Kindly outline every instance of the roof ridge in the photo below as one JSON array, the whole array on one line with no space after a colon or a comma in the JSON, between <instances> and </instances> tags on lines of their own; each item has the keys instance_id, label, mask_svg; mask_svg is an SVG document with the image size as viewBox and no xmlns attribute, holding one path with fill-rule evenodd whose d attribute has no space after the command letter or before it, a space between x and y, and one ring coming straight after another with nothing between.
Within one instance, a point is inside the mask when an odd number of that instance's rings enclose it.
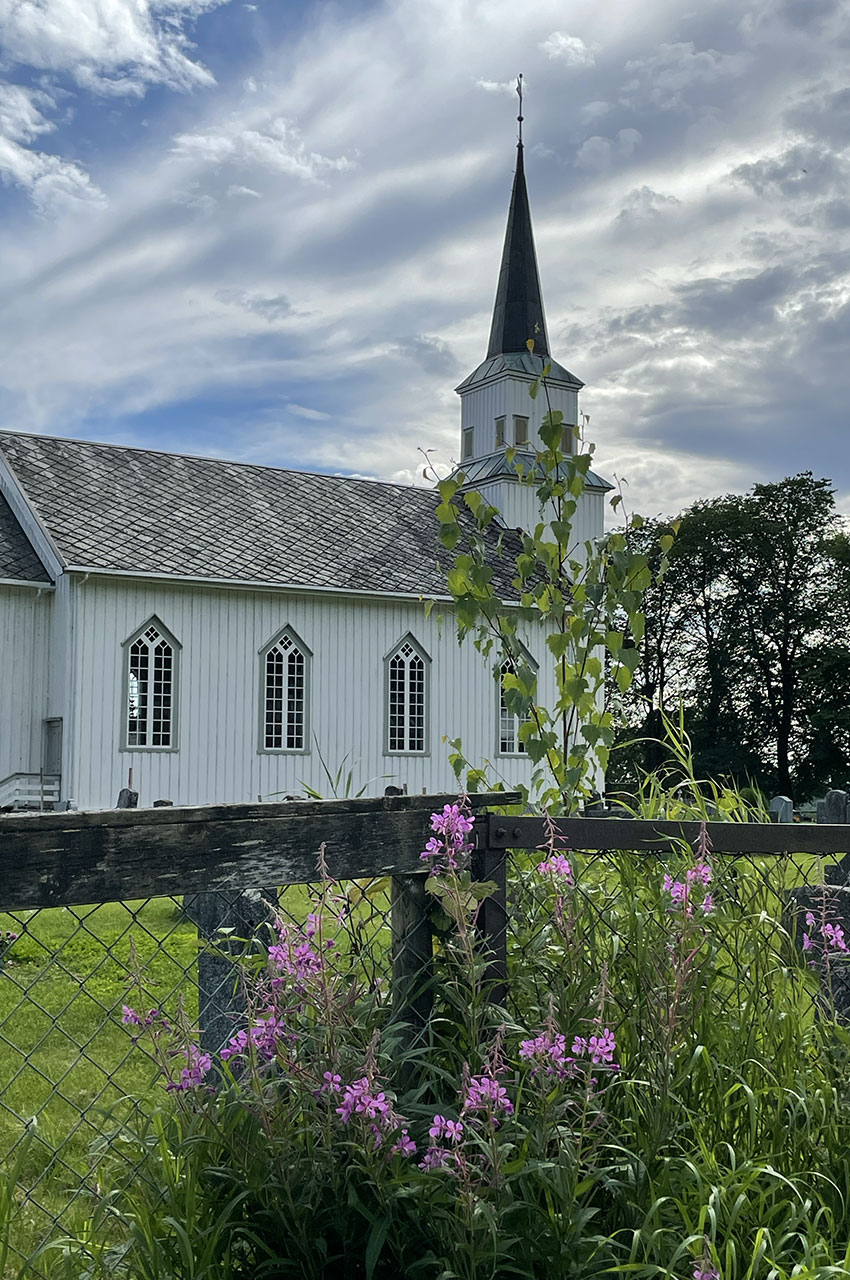
<instances>
[{"instance_id":1,"label":"roof ridge","mask_svg":"<svg viewBox=\"0 0 850 1280\"><path fill-rule=\"evenodd\" d=\"M287 474L371 485L378 485L407 492L434 493L435 489L382 479L306 470L298 467L285 467L201 454L194 454L143 446L52 435L9 428L0 428L0 450L4 436L12 436L25 439L44 440L125 452L146 454L162 457L180 458L190 461L208 462L278 474Z\"/></svg>"}]
</instances>

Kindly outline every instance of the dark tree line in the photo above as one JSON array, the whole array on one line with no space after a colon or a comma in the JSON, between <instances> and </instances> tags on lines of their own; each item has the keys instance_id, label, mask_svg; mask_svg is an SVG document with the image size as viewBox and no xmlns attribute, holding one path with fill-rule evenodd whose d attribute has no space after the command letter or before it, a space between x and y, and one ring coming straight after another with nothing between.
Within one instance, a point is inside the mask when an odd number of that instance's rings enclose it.
<instances>
[{"instance_id":1,"label":"dark tree line","mask_svg":"<svg viewBox=\"0 0 850 1280\"><path fill-rule=\"evenodd\" d=\"M627 724L619 738L645 740L614 752L608 777L609 790L633 783L640 769L657 767L665 761L661 710L677 716L682 706L698 774L782 793L801 801L830 786L847 786L850 781L850 538L836 512L831 483L806 472L772 484L756 484L750 492L695 503L674 522L654 519L631 533L656 567L661 561L660 539L674 532L667 571L645 594L645 636L638 642L641 658L633 686L622 702Z\"/></svg>"}]
</instances>

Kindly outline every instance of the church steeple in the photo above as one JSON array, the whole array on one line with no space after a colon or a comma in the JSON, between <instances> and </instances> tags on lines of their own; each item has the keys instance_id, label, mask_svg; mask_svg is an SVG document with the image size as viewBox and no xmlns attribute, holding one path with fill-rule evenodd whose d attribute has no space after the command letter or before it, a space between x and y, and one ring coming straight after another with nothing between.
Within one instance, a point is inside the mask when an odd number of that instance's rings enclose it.
<instances>
[{"instance_id":1,"label":"church steeple","mask_svg":"<svg viewBox=\"0 0 850 1280\"><path fill-rule=\"evenodd\" d=\"M488 359L504 354L526 352L529 338L534 338L534 355L549 356L549 348L524 170L523 144L520 137L517 147L517 160L487 354Z\"/></svg>"}]
</instances>

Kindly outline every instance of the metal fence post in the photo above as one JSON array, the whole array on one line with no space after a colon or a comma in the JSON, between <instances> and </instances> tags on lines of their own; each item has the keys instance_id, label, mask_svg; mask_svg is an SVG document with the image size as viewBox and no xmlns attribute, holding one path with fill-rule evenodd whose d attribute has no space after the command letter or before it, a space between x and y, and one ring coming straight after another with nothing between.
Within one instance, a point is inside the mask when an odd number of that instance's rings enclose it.
<instances>
[{"instance_id":1,"label":"metal fence post","mask_svg":"<svg viewBox=\"0 0 850 1280\"><path fill-rule=\"evenodd\" d=\"M476 930L481 948L488 960L484 976L490 998L495 1004L504 1005L507 998L507 879L506 872L508 852L505 848L491 848L488 835L491 822L502 822L506 825L498 830L505 836L510 819L492 818L486 814L476 816L474 830L474 847L471 857L471 870L474 881L495 883L496 887L494 893L480 902L476 918Z\"/></svg>"}]
</instances>

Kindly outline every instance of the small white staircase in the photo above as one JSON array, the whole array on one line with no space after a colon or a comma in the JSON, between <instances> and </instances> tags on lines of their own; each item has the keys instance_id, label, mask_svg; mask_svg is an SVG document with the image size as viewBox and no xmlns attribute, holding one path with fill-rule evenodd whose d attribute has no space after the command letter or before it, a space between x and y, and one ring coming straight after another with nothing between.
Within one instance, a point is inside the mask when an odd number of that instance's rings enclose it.
<instances>
[{"instance_id":1,"label":"small white staircase","mask_svg":"<svg viewBox=\"0 0 850 1280\"><path fill-rule=\"evenodd\" d=\"M60 775L42 775L38 773L14 773L0 780L0 810L11 810L15 811L52 809L59 800L60 790Z\"/></svg>"}]
</instances>

